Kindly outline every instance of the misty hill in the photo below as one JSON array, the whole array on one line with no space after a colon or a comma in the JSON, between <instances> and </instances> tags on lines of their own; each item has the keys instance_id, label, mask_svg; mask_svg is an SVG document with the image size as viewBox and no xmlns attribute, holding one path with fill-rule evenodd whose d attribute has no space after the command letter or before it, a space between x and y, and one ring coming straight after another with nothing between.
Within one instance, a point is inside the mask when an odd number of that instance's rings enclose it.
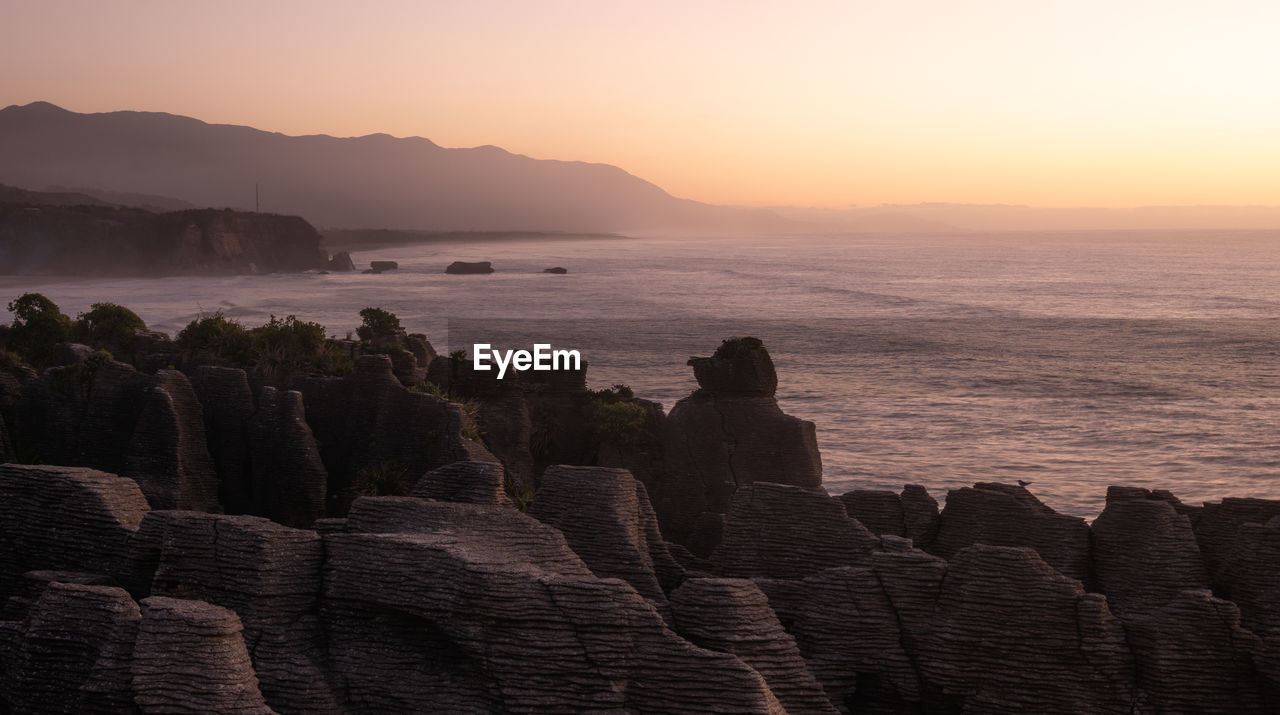
<instances>
[{"instance_id":1,"label":"misty hill","mask_svg":"<svg viewBox=\"0 0 1280 715\"><path fill-rule=\"evenodd\" d=\"M39 188L54 186L94 187L103 191L167 196L199 206L253 209L255 184L260 184L263 210L300 216L325 227L493 231L509 230L607 232L676 229L731 233L752 230L784 229L790 224L767 211L713 206L673 197L658 187L610 165L534 159L489 146L466 149L443 148L424 138L396 138L383 134L352 138L283 135L242 126L218 125L162 113L122 112L79 114L38 102L0 110L0 183Z\"/></svg>"},{"instance_id":2,"label":"misty hill","mask_svg":"<svg viewBox=\"0 0 1280 715\"><path fill-rule=\"evenodd\" d=\"M321 235L300 217L210 209L157 213L142 209L110 205L94 197L73 193L38 193L0 185L0 273L15 275L140 276L265 273L326 268L328 256L320 247Z\"/></svg>"}]
</instances>

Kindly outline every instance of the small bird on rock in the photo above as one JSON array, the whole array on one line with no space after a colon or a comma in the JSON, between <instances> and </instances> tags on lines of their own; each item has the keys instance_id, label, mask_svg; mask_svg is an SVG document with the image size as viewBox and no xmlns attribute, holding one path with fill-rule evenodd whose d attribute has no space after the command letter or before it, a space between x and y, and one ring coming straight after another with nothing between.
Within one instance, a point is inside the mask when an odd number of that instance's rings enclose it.
<instances>
[{"instance_id":1,"label":"small bird on rock","mask_svg":"<svg viewBox=\"0 0 1280 715\"><path fill-rule=\"evenodd\" d=\"M1022 480L1017 480L1017 484L1020 486L1024 487L1028 486L1032 483L1031 482Z\"/></svg>"}]
</instances>

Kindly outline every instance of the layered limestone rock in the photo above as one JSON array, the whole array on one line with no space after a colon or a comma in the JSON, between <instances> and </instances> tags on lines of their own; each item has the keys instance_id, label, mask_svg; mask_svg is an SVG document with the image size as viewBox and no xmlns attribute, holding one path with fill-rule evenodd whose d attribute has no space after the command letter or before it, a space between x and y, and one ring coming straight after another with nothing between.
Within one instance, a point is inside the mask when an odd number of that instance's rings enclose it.
<instances>
[{"instance_id":1,"label":"layered limestone rock","mask_svg":"<svg viewBox=\"0 0 1280 715\"><path fill-rule=\"evenodd\" d=\"M1086 593L1079 582L1050 567L1033 549L993 546L978 543L962 550L951 558L938 600L941 622L927 640L925 657L930 677L949 695L963 699L965 712L1052 712L1131 713L1135 701L1134 666L1120 621L1110 613L1104 596Z\"/></svg>"},{"instance_id":2,"label":"layered limestone rock","mask_svg":"<svg viewBox=\"0 0 1280 715\"><path fill-rule=\"evenodd\" d=\"M945 507L940 515L936 539L928 546L931 552L948 559L966 547L975 544L1033 548L1049 564L1068 577L1090 584L1089 563L1090 530L1083 519L1059 514L1041 502L1022 486L994 483L978 483L971 487L949 491Z\"/></svg>"},{"instance_id":3,"label":"layered limestone rock","mask_svg":"<svg viewBox=\"0 0 1280 715\"><path fill-rule=\"evenodd\" d=\"M688 580L671 594L676 631L696 645L710 650L733 654L761 674L780 703L791 713L835 713L834 709L802 658L794 638L784 630L764 594L753 582L747 580L698 578Z\"/></svg>"},{"instance_id":4,"label":"layered limestone rock","mask_svg":"<svg viewBox=\"0 0 1280 715\"><path fill-rule=\"evenodd\" d=\"M643 487L629 472L619 469L557 465L547 469L529 511L530 515L562 532L573 551L578 554L596 576L603 578L617 578L627 582L666 616L669 608L664 590L674 588L683 579L683 570L668 551L659 532L656 518Z\"/></svg>"},{"instance_id":5,"label":"layered limestone rock","mask_svg":"<svg viewBox=\"0 0 1280 715\"><path fill-rule=\"evenodd\" d=\"M192 712L264 715L274 712L264 703L241 633L241 621L233 611L200 601L150 596L141 602L142 614L133 655L132 678L136 704L144 712Z\"/></svg>"},{"instance_id":6,"label":"layered limestone rock","mask_svg":"<svg viewBox=\"0 0 1280 715\"><path fill-rule=\"evenodd\" d=\"M840 495L840 499L844 505L848 515L858 521L874 534L906 537L904 510L898 494L888 490L855 490Z\"/></svg>"},{"instance_id":7,"label":"layered limestone rock","mask_svg":"<svg viewBox=\"0 0 1280 715\"><path fill-rule=\"evenodd\" d=\"M872 552L879 548L880 540L856 521L848 517L840 500L829 496L822 490L765 482L757 482L737 490L725 526L723 541L711 557L718 574L735 577L802 578L828 568L870 565Z\"/></svg>"},{"instance_id":8,"label":"layered limestone rock","mask_svg":"<svg viewBox=\"0 0 1280 715\"><path fill-rule=\"evenodd\" d=\"M429 379L454 399L469 401L475 408L476 426L484 435L486 446L502 464L516 492L533 493L535 486L535 472L534 459L530 450L531 421L522 386L522 377L531 373L516 374L512 369L502 379L498 379L496 370L476 371L471 360L459 360L452 357L435 357L427 374Z\"/></svg>"},{"instance_id":9,"label":"layered limestone rock","mask_svg":"<svg viewBox=\"0 0 1280 715\"><path fill-rule=\"evenodd\" d=\"M308 527L325 513L327 494L327 474L311 430L307 423L301 393L294 391L280 391L268 386L260 393L258 410L248 422L252 505L252 513L289 526Z\"/></svg>"},{"instance_id":10,"label":"layered limestone rock","mask_svg":"<svg viewBox=\"0 0 1280 715\"><path fill-rule=\"evenodd\" d=\"M400 499L360 499L354 504L348 527L377 520L429 528L431 517L453 513L453 519L440 519L438 530L413 533L339 533L327 535L323 612L335 671L355 708L382 711L567 711L600 710L780 713L784 710L759 674L733 656L697 648L668 630L654 607L621 580L596 578L568 548L558 531L505 507ZM366 512L397 511L368 519ZM461 520L463 513L491 519Z\"/></svg>"},{"instance_id":11,"label":"layered limestone rock","mask_svg":"<svg viewBox=\"0 0 1280 715\"><path fill-rule=\"evenodd\" d=\"M244 370L230 367L203 365L196 368L190 379L193 387L202 406L207 444L220 480L220 498L228 514L253 513L253 494L248 435L248 423L256 409L251 388Z\"/></svg>"},{"instance_id":12,"label":"layered limestone rock","mask_svg":"<svg viewBox=\"0 0 1280 715\"><path fill-rule=\"evenodd\" d=\"M1209 583L1189 517L1177 512L1171 503L1145 489L1114 487L1108 488L1106 508L1092 524L1094 569L1100 589L1107 597L1113 611L1123 613L1161 607L1184 591L1207 588Z\"/></svg>"},{"instance_id":13,"label":"layered limestone rock","mask_svg":"<svg viewBox=\"0 0 1280 715\"><path fill-rule=\"evenodd\" d=\"M139 607L124 590L114 587L53 582L48 584L23 625L20 644L9 657L3 676L5 700L17 712L38 713L85 712L127 712L132 708L131 659L140 617Z\"/></svg>"},{"instance_id":14,"label":"layered limestone rock","mask_svg":"<svg viewBox=\"0 0 1280 715\"><path fill-rule=\"evenodd\" d=\"M0 464L0 599L20 591L23 574L36 569L54 569L109 574L118 571L127 555L131 538L148 512L148 504L134 481L86 468L37 466Z\"/></svg>"},{"instance_id":15,"label":"layered limestone rock","mask_svg":"<svg viewBox=\"0 0 1280 715\"><path fill-rule=\"evenodd\" d=\"M1152 712L1170 713L1191 712L1243 713L1268 712L1268 705L1253 658L1261 647L1258 637L1240 626L1240 611L1233 603L1213 597L1208 590L1183 592L1161 608L1126 620L1126 627L1136 661L1138 681L1145 696L1145 707Z\"/></svg>"},{"instance_id":16,"label":"layered limestone rock","mask_svg":"<svg viewBox=\"0 0 1280 715\"><path fill-rule=\"evenodd\" d=\"M744 338L724 342L713 357L690 359L701 389L673 405L664 425L663 446L666 470L648 485L665 535L671 540L686 545L697 555L706 557L716 541L698 533L697 524L716 524L702 515L727 513L734 492L759 480L816 489L821 486L822 472L814 424L782 413L774 396L777 379L770 356L757 339Z\"/></svg>"},{"instance_id":17,"label":"layered limestone rock","mask_svg":"<svg viewBox=\"0 0 1280 715\"><path fill-rule=\"evenodd\" d=\"M152 375L143 375L123 363L96 364L81 362L48 370L40 379L27 382L13 409L21 427L17 435L41 462L92 467L134 479L154 508L187 508L219 512L217 476L204 437L204 424L201 406L184 374L174 370L161 370Z\"/></svg>"},{"instance_id":18,"label":"layered limestone rock","mask_svg":"<svg viewBox=\"0 0 1280 715\"><path fill-rule=\"evenodd\" d=\"M490 462L464 461L450 464L428 472L417 482L411 494L420 499L495 505L514 506L506 493L504 484L505 478L503 465Z\"/></svg>"},{"instance_id":19,"label":"layered limestone rock","mask_svg":"<svg viewBox=\"0 0 1280 715\"><path fill-rule=\"evenodd\" d=\"M149 594L199 599L234 611L238 615L237 633L243 623L243 644L248 648L267 703L281 712L338 712L338 700L326 684L321 633L317 617L323 549L320 538L315 532L291 528L258 517L217 515L188 512L159 511L150 513L144 521L131 550L130 584L138 596Z\"/></svg>"},{"instance_id":20,"label":"layered limestone rock","mask_svg":"<svg viewBox=\"0 0 1280 715\"><path fill-rule=\"evenodd\" d=\"M904 536L911 539L917 547L927 548L936 538L940 515L936 501L922 485L909 484L904 486L900 496L904 519Z\"/></svg>"},{"instance_id":21,"label":"layered limestone rock","mask_svg":"<svg viewBox=\"0 0 1280 715\"><path fill-rule=\"evenodd\" d=\"M409 391L392 374L390 359L385 355L365 355L358 358L355 373L344 378L305 378L295 381L294 387L301 391L306 406L308 423L321 446L320 453L329 476L329 491L334 503L333 512L342 513L353 496L353 485L357 474L362 468L388 465L403 471L410 487L426 472L453 462L471 460L497 462L482 445L463 436L462 431L471 427L458 405L424 393Z\"/></svg>"},{"instance_id":22,"label":"layered limestone rock","mask_svg":"<svg viewBox=\"0 0 1280 715\"><path fill-rule=\"evenodd\" d=\"M1217 578L1219 568L1232 551L1238 531L1246 523L1264 524L1280 514L1280 500L1245 498L1224 498L1219 504L1207 503L1194 524L1198 542L1211 578Z\"/></svg>"},{"instance_id":23,"label":"layered limestone rock","mask_svg":"<svg viewBox=\"0 0 1280 715\"><path fill-rule=\"evenodd\" d=\"M1263 639L1263 648L1255 656L1255 663L1269 690L1266 694L1272 703L1280 696L1280 517L1274 517L1265 524L1247 523L1239 528L1233 549L1221 566L1220 573L1226 596L1240 608L1243 625Z\"/></svg>"}]
</instances>

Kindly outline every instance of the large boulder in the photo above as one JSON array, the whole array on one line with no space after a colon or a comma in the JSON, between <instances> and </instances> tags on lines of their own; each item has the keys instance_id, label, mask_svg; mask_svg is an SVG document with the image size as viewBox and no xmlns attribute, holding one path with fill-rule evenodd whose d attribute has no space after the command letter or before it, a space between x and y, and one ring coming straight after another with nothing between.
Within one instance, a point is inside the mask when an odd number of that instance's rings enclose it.
<instances>
[{"instance_id":1,"label":"large boulder","mask_svg":"<svg viewBox=\"0 0 1280 715\"><path fill-rule=\"evenodd\" d=\"M791 713L835 713L834 709L803 659L793 637L784 630L763 592L749 580L697 578L685 582L670 595L676 631L696 645L711 650L733 654L762 675L781 704Z\"/></svg>"},{"instance_id":2,"label":"large boulder","mask_svg":"<svg viewBox=\"0 0 1280 715\"><path fill-rule=\"evenodd\" d=\"M622 578L666 616L670 614L664 587L674 588L683 577L683 570L672 557L659 534L656 519L642 485L625 470L600 467L581 467L557 465L547 469L529 511L530 515L564 533L569 545L599 578Z\"/></svg>"},{"instance_id":3,"label":"large boulder","mask_svg":"<svg viewBox=\"0 0 1280 715\"><path fill-rule=\"evenodd\" d=\"M135 481L86 468L17 465L0 465L0 600L21 591L23 574L36 569L57 569L106 574L118 572L127 556L130 541L150 508Z\"/></svg>"},{"instance_id":4,"label":"large boulder","mask_svg":"<svg viewBox=\"0 0 1280 715\"><path fill-rule=\"evenodd\" d=\"M1208 588L1209 582L1189 518L1177 512L1171 503L1145 489L1114 487L1108 488L1106 507L1092 525L1094 570L1101 590L1106 594L1113 610L1119 614L1161 607L1184 591Z\"/></svg>"},{"instance_id":5,"label":"large boulder","mask_svg":"<svg viewBox=\"0 0 1280 715\"><path fill-rule=\"evenodd\" d=\"M1060 514L1041 502L1022 486L996 483L977 483L971 488L963 488L950 491L939 519L936 538L928 547L930 552L948 559L972 544L1033 548L1049 564L1068 577L1090 584L1089 564L1090 532L1088 525L1083 519Z\"/></svg>"},{"instance_id":6,"label":"large boulder","mask_svg":"<svg viewBox=\"0 0 1280 715\"><path fill-rule=\"evenodd\" d=\"M312 432L307 423L301 394L296 391L280 391L268 386L260 393L258 410L247 423L250 464L252 507L250 513L268 518L286 525L306 528L325 514L327 494L327 474Z\"/></svg>"},{"instance_id":7,"label":"large boulder","mask_svg":"<svg viewBox=\"0 0 1280 715\"><path fill-rule=\"evenodd\" d=\"M143 713L174 712L234 713L248 715L267 715L273 712L264 701L241 634L241 621L233 611L200 601L157 597L142 600L142 616L133 655L133 684L136 702Z\"/></svg>"},{"instance_id":8,"label":"large boulder","mask_svg":"<svg viewBox=\"0 0 1280 715\"><path fill-rule=\"evenodd\" d=\"M451 274L489 274L495 272L490 261L472 262L455 261L446 268L445 272Z\"/></svg>"},{"instance_id":9,"label":"large boulder","mask_svg":"<svg viewBox=\"0 0 1280 715\"><path fill-rule=\"evenodd\" d=\"M503 465L491 462L463 461L449 464L431 471L420 478L412 491L412 495L421 499L483 504L514 506L505 489L505 477Z\"/></svg>"},{"instance_id":10,"label":"large boulder","mask_svg":"<svg viewBox=\"0 0 1280 715\"><path fill-rule=\"evenodd\" d=\"M844 566L868 566L871 562L871 554L879 548L880 540L855 520L849 518L840 500L819 489L808 489L792 485L757 482L736 491L725 525L724 538L711 558L717 572L730 577L802 578L826 569Z\"/></svg>"}]
</instances>

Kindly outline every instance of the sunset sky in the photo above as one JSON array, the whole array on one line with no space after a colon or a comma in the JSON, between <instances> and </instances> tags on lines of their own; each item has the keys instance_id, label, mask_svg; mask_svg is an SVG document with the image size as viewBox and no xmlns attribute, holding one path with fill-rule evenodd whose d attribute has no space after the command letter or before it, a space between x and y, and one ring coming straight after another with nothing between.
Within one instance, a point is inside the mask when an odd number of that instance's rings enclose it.
<instances>
[{"instance_id":1,"label":"sunset sky","mask_svg":"<svg viewBox=\"0 0 1280 715\"><path fill-rule=\"evenodd\" d=\"M1107 206L1280 203L1280 3L1094 0L853 1L650 0L628 3L596 0L331 2L327 0L252 2L6 0L0 27L0 106L46 100L75 111L151 110L293 134L424 136L452 148L490 144L533 157L613 163L680 196L714 203L841 206L930 201Z\"/></svg>"}]
</instances>

